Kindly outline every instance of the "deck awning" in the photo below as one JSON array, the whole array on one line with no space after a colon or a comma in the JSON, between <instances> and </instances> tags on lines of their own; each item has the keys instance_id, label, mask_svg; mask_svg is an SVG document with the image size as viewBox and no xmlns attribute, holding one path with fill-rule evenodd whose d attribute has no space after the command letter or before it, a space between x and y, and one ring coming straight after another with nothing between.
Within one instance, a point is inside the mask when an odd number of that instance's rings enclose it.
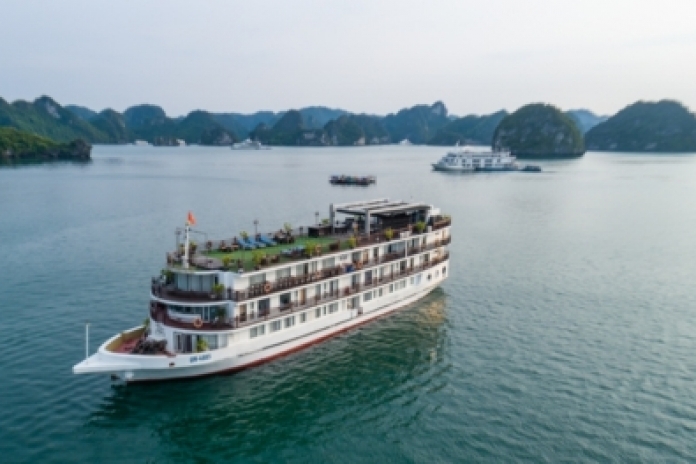
<instances>
[{"instance_id":1,"label":"deck awning","mask_svg":"<svg viewBox=\"0 0 696 464\"><path fill-rule=\"evenodd\" d=\"M388 199L380 199L361 202L333 205L334 211L345 214L354 215L389 216L409 213L416 211L426 211L432 207L428 204L417 202L391 201Z\"/></svg>"}]
</instances>

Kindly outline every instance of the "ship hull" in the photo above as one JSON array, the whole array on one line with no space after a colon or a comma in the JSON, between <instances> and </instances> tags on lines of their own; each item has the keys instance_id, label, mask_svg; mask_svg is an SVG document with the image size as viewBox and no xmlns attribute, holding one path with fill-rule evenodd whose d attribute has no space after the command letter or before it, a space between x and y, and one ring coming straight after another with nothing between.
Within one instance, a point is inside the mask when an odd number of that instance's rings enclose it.
<instances>
[{"instance_id":1,"label":"ship hull","mask_svg":"<svg viewBox=\"0 0 696 464\"><path fill-rule=\"evenodd\" d=\"M248 342L234 343L230 347L201 353L191 353L171 355L142 355L120 354L107 351L106 347L115 337L104 343L97 353L72 368L75 373L104 373L131 383L175 380L236 372L265 363L320 342L389 314L422 298L440 285L447 277L441 273L423 272L429 275L438 274L429 283L413 286L384 298L379 305L370 306L370 302L360 309L342 310L296 327L284 334L282 339L268 336L264 339L255 339ZM448 266L450 260L445 260L436 267L441 270Z\"/></svg>"}]
</instances>

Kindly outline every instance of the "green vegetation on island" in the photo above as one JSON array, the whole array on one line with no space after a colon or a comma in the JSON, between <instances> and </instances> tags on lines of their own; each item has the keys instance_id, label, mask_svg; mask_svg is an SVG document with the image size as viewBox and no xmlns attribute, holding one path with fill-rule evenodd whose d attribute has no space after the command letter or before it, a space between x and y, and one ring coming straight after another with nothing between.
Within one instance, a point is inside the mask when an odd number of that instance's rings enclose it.
<instances>
[{"instance_id":1,"label":"green vegetation on island","mask_svg":"<svg viewBox=\"0 0 696 464\"><path fill-rule=\"evenodd\" d=\"M638 102L628 106L604 122L591 129L586 135L587 149L594 150L628 151L637 152L696 152L696 116L679 102L668 100L663 100L656 102Z\"/></svg>"},{"instance_id":2,"label":"green vegetation on island","mask_svg":"<svg viewBox=\"0 0 696 464\"><path fill-rule=\"evenodd\" d=\"M492 144L493 150L509 150L516 156L520 158L558 158L582 156L585 152L584 140L581 132L573 121L556 107L544 104L531 104L522 107L502 120L495 131Z\"/></svg>"},{"instance_id":3,"label":"green vegetation on island","mask_svg":"<svg viewBox=\"0 0 696 464\"><path fill-rule=\"evenodd\" d=\"M64 143L58 142L39 136L9 127L0 127L0 160L4 163L57 160L88 161L91 157L91 146L82 140L78 139Z\"/></svg>"},{"instance_id":4,"label":"green vegetation on island","mask_svg":"<svg viewBox=\"0 0 696 464\"><path fill-rule=\"evenodd\" d=\"M442 128L450 122L448 115L448 111L444 103L439 101L431 105L417 105L410 108L403 109L395 114L390 114L383 118L382 123L394 142L398 142L407 138L411 143L418 144L422 144L426 143Z\"/></svg>"},{"instance_id":5,"label":"green vegetation on island","mask_svg":"<svg viewBox=\"0 0 696 464\"><path fill-rule=\"evenodd\" d=\"M474 115L470 115L453 120L439 130L435 136L428 141L428 145L454 145L458 143L461 145L490 145L492 141L495 130L504 117L508 115L507 111L502 110L492 114L480 116Z\"/></svg>"},{"instance_id":6,"label":"green vegetation on island","mask_svg":"<svg viewBox=\"0 0 696 464\"><path fill-rule=\"evenodd\" d=\"M548 104L529 104L510 114L503 110L487 115L450 116L443 102L416 105L385 116L350 113L342 109L314 106L280 112L262 111L250 114L232 113L212 113L198 109L180 117L169 117L160 106L148 104L135 105L120 113L110 108L97 112L83 106L73 105L62 106L49 97L43 96L31 102L21 100L9 103L0 98L0 127L10 127L60 142L81 139L93 144L123 144L143 140L155 145L174 146L183 144L229 145L248 137L268 145L283 146L352 146L397 143L405 139L414 144L445 145L490 145L496 148L509 149L519 157L580 157L587 147L592 150L673 152L696 151L696 116L677 101L638 102L628 106L612 117L599 116L586 109L569 110L564 113Z\"/></svg>"}]
</instances>

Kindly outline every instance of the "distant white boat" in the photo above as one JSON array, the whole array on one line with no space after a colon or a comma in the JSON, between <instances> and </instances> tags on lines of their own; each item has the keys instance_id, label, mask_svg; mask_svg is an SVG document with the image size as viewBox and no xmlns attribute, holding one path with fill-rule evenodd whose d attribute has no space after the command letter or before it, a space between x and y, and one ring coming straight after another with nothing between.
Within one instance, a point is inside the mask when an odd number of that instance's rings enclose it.
<instances>
[{"instance_id":1,"label":"distant white boat","mask_svg":"<svg viewBox=\"0 0 696 464\"><path fill-rule=\"evenodd\" d=\"M399 145L405 146L412 145L412 144L407 138L405 139L403 139L400 143L399 141Z\"/></svg>"},{"instance_id":2,"label":"distant white boat","mask_svg":"<svg viewBox=\"0 0 696 464\"><path fill-rule=\"evenodd\" d=\"M132 144L134 145L139 146L148 146L152 145L148 142L143 140L134 140L136 141Z\"/></svg>"},{"instance_id":3,"label":"distant white boat","mask_svg":"<svg viewBox=\"0 0 696 464\"><path fill-rule=\"evenodd\" d=\"M236 150L269 150L270 147L263 145L258 141L253 141L250 139L246 139L245 141L233 144L231 149Z\"/></svg>"},{"instance_id":4,"label":"distant white boat","mask_svg":"<svg viewBox=\"0 0 696 464\"><path fill-rule=\"evenodd\" d=\"M464 172L487 171L514 171L519 169L514 156L509 152L478 151L467 147L461 147L457 144L454 150L449 152L441 159L436 163L432 164L433 169L440 171L453 171Z\"/></svg>"},{"instance_id":5,"label":"distant white boat","mask_svg":"<svg viewBox=\"0 0 696 464\"><path fill-rule=\"evenodd\" d=\"M186 146L186 142L185 141L181 139L177 139L176 141L179 147L180 146Z\"/></svg>"}]
</instances>

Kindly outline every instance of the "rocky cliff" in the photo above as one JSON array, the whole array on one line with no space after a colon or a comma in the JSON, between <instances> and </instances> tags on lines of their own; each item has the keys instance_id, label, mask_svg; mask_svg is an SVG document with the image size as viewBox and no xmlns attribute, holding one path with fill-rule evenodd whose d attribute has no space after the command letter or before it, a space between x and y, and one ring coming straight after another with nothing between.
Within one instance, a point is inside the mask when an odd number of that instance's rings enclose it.
<instances>
[{"instance_id":1,"label":"rocky cliff","mask_svg":"<svg viewBox=\"0 0 696 464\"><path fill-rule=\"evenodd\" d=\"M586 135L586 143L589 150L629 151L636 152L696 152L696 116L679 102L667 100L656 102L638 102L628 106L606 121L592 128Z\"/></svg>"},{"instance_id":2,"label":"rocky cliff","mask_svg":"<svg viewBox=\"0 0 696 464\"><path fill-rule=\"evenodd\" d=\"M14 128L0 127L0 160L5 163L32 161L68 160L75 161L87 161L91 159L91 145L80 139L75 140L65 143L56 142L47 138L20 131Z\"/></svg>"},{"instance_id":3,"label":"rocky cliff","mask_svg":"<svg viewBox=\"0 0 696 464\"><path fill-rule=\"evenodd\" d=\"M551 105L543 104L531 104L522 107L502 120L494 133L492 145L493 149L508 149L516 156L520 158L557 158L582 156L585 152L584 140L582 134L574 122L557 108Z\"/></svg>"}]
</instances>

